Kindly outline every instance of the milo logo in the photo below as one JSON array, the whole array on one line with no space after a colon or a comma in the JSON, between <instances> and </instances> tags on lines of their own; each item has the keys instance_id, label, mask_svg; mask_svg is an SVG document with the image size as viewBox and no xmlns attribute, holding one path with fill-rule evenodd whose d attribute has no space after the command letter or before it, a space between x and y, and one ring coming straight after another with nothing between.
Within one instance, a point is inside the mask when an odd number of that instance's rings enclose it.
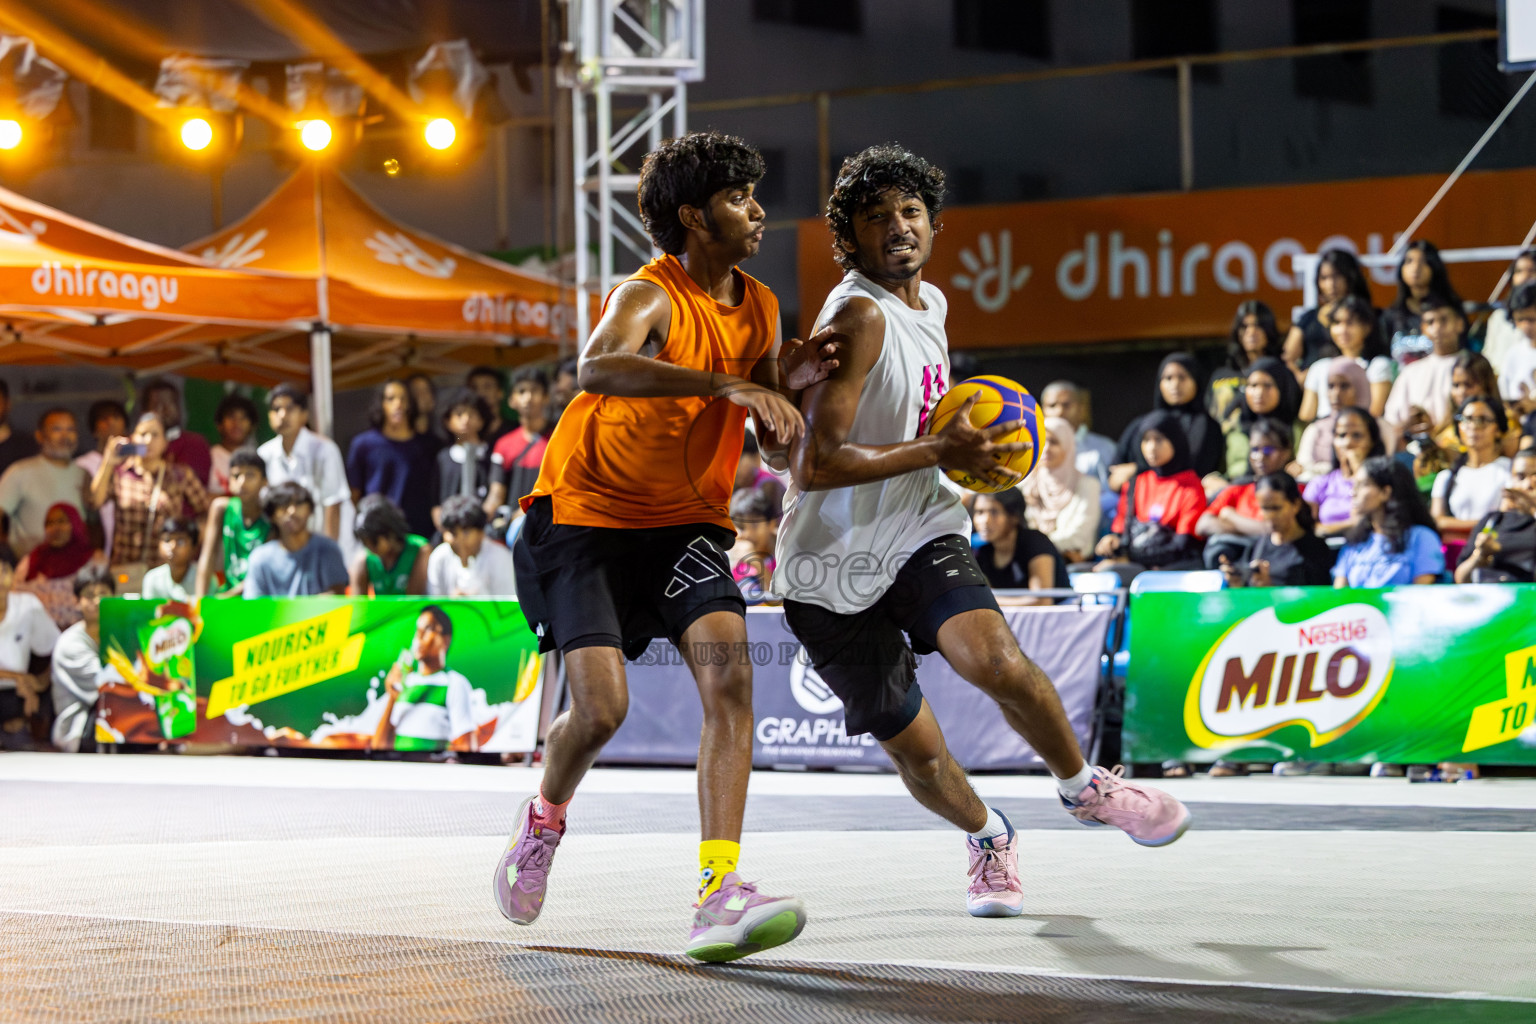
<instances>
[{"instance_id":1,"label":"milo logo","mask_svg":"<svg viewBox=\"0 0 1536 1024\"><path fill-rule=\"evenodd\" d=\"M1365 718L1385 693L1392 671L1392 647L1387 620L1380 610L1364 603L1339 606L1299 623L1281 623L1273 609L1265 609L1242 620L1209 651L1192 681L1185 701L1185 725L1189 737L1202 747L1231 746L1236 741L1257 739L1288 725L1303 725L1311 734L1314 747L1338 738Z\"/></svg>"},{"instance_id":2,"label":"milo logo","mask_svg":"<svg viewBox=\"0 0 1536 1024\"><path fill-rule=\"evenodd\" d=\"M148 661L154 665L163 665L171 658L185 653L190 647L192 639L191 626L185 619L177 618L154 630L150 635L145 651Z\"/></svg>"}]
</instances>

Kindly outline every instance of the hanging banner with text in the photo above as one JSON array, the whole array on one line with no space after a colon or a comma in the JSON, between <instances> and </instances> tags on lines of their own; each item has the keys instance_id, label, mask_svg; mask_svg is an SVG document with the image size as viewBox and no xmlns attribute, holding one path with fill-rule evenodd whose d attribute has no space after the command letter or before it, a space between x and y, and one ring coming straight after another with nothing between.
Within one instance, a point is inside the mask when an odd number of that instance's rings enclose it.
<instances>
[{"instance_id":1,"label":"hanging banner with text","mask_svg":"<svg viewBox=\"0 0 1536 1024\"><path fill-rule=\"evenodd\" d=\"M1339 182L954 208L944 210L925 277L948 297L947 334L952 348L978 348L1153 338L1226 337L1239 301L1256 298L1268 302L1283 326L1302 299L1302 282L1293 272L1291 256L1338 247L1364 255L1385 253L1444 180L1440 174ZM1415 234L1445 248L1515 245L1536 216L1536 169L1468 173L1461 178ZM825 296L841 278L825 221L815 218L799 222L798 249L801 337L809 337ZM1505 267L1501 263L1453 265L1452 282L1469 300L1488 296ZM1386 307L1395 295L1395 268L1371 269L1375 303Z\"/></svg>"},{"instance_id":2,"label":"hanging banner with text","mask_svg":"<svg viewBox=\"0 0 1536 1024\"><path fill-rule=\"evenodd\" d=\"M1335 762L1536 764L1536 584L1473 586L1412 586L1383 590L1336 590L1325 588L1240 589L1204 594L1157 593L1134 596L1124 730L1126 759L1137 763L1176 759L1205 764L1220 757L1258 761L1301 759Z\"/></svg>"},{"instance_id":3,"label":"hanging banner with text","mask_svg":"<svg viewBox=\"0 0 1536 1024\"><path fill-rule=\"evenodd\" d=\"M536 747L542 666L535 639L515 601L405 598L325 598L209 599L193 604L124 598L106 598L101 611L102 684L96 735L104 743L159 743L163 741L350 749L525 752Z\"/></svg>"},{"instance_id":4,"label":"hanging banner with text","mask_svg":"<svg viewBox=\"0 0 1536 1024\"><path fill-rule=\"evenodd\" d=\"M700 657L745 659L753 665L754 765L830 767L857 765L891 768L889 760L871 735L847 736L842 704L809 663L778 608L753 609L747 615L748 643L737 651L720 644ZM640 660L627 665L630 701L627 719L602 752L604 763L696 764L703 714L696 684L674 646L655 641ZM1073 731L1084 750L1088 750L1101 676L1101 657L1113 607L1096 605L1004 608L1004 616L1024 652L1034 659L1055 685ZM1004 720L996 703L953 671L940 655L922 657L916 679L943 729L947 747L967 770L1041 767L1043 761Z\"/></svg>"}]
</instances>

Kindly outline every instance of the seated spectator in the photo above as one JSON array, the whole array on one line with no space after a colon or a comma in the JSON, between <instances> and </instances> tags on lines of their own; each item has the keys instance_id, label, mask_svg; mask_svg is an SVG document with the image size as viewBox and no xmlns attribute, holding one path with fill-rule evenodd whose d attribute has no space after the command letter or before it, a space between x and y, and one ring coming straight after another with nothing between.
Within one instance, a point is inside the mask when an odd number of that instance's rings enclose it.
<instances>
[{"instance_id":1,"label":"seated spectator","mask_svg":"<svg viewBox=\"0 0 1536 1024\"><path fill-rule=\"evenodd\" d=\"M240 450L256 451L255 428L258 412L255 403L248 397L238 394L228 394L221 400L215 411L215 425L220 435L220 443L210 448L210 463L209 492L212 496L230 495L230 461L233 454Z\"/></svg>"},{"instance_id":2,"label":"seated spectator","mask_svg":"<svg viewBox=\"0 0 1536 1024\"><path fill-rule=\"evenodd\" d=\"M1338 356L1351 359L1366 372L1370 392L1362 399L1361 407L1368 407L1373 415L1380 415L1389 397L1397 371L1378 329L1375 311L1367 299L1352 295L1340 301L1333 313L1330 332ZM1328 379L1332 360L1325 358L1312 363L1307 372L1299 419L1306 422L1329 416L1334 408L1328 399Z\"/></svg>"},{"instance_id":3,"label":"seated spectator","mask_svg":"<svg viewBox=\"0 0 1536 1024\"><path fill-rule=\"evenodd\" d=\"M1352 495L1357 471L1368 458L1386 455L1376 418L1363 408L1349 407L1341 410L1334 419L1334 456L1328 473L1311 481L1305 488L1304 496L1317 523L1317 534L1325 537L1344 533L1353 519Z\"/></svg>"},{"instance_id":4,"label":"seated spectator","mask_svg":"<svg viewBox=\"0 0 1536 1024\"><path fill-rule=\"evenodd\" d=\"M1486 323L1481 351L1491 364L1498 375L1503 376L1509 356L1516 350L1529 350L1527 359L1536 358L1536 350L1529 337L1516 326L1512 319L1513 296L1524 285L1536 279L1536 250L1524 250L1513 259L1509 272L1510 302L1493 310ZM1530 382L1532 395L1536 397L1536 381ZM1532 295L1530 308L1536 309L1536 295ZM1507 401L1520 395L1502 394Z\"/></svg>"},{"instance_id":5,"label":"seated spectator","mask_svg":"<svg viewBox=\"0 0 1536 1024\"><path fill-rule=\"evenodd\" d=\"M360 509L364 496L381 495L387 497L400 508L412 532L426 537L436 531L430 513L435 501L436 450L431 441L415 433L416 410L409 390L403 381L390 378L377 387L369 416L371 428L353 438L347 457L347 476L354 504Z\"/></svg>"},{"instance_id":6,"label":"seated spectator","mask_svg":"<svg viewBox=\"0 0 1536 1024\"><path fill-rule=\"evenodd\" d=\"M519 416L519 423L500 438L491 455L491 490L485 506L492 514L504 505L514 506L514 518L521 512L517 507L521 498L531 492L538 478L550 434L548 382L542 371L534 367L523 367L513 377L512 406Z\"/></svg>"},{"instance_id":7,"label":"seated spectator","mask_svg":"<svg viewBox=\"0 0 1536 1024\"><path fill-rule=\"evenodd\" d=\"M1249 370L1244 388L1238 398L1225 440L1226 460L1224 471L1228 480L1248 476L1250 472L1248 455L1249 437L1255 423L1261 416L1281 425L1289 436L1285 446L1293 451L1300 432L1297 417L1302 397L1301 387L1281 360L1261 356Z\"/></svg>"},{"instance_id":8,"label":"seated spectator","mask_svg":"<svg viewBox=\"0 0 1536 1024\"><path fill-rule=\"evenodd\" d=\"M1350 296L1359 297L1369 309L1371 298L1369 284L1355 255L1347 250L1335 248L1323 251L1315 270L1315 282L1319 305L1303 311L1291 328L1283 345L1283 360L1299 375L1318 361L1338 354L1331 332L1334 315L1341 303Z\"/></svg>"},{"instance_id":9,"label":"seated spectator","mask_svg":"<svg viewBox=\"0 0 1536 1024\"><path fill-rule=\"evenodd\" d=\"M1514 290L1508 305L1508 316L1521 343L1510 346L1504 355L1504 361L1499 373L1499 393L1521 417L1536 412L1536 280L1531 280Z\"/></svg>"},{"instance_id":10,"label":"seated spectator","mask_svg":"<svg viewBox=\"0 0 1536 1024\"><path fill-rule=\"evenodd\" d=\"M204 526L196 579L196 597L203 597L212 594L229 597L240 596L249 570L249 560L255 549L270 539L271 525L263 513L261 494L267 483L265 462L258 453L240 449L232 455L229 468L230 495L213 500Z\"/></svg>"},{"instance_id":11,"label":"seated spectator","mask_svg":"<svg viewBox=\"0 0 1536 1024\"><path fill-rule=\"evenodd\" d=\"M33 434L14 431L9 421L10 404L9 387L5 380L0 379L0 474L17 461L38 454L38 446Z\"/></svg>"},{"instance_id":12,"label":"seated spectator","mask_svg":"<svg viewBox=\"0 0 1536 1024\"><path fill-rule=\"evenodd\" d=\"M74 460L87 474L88 481L93 480L103 458L107 443L113 438L123 435L127 432L127 413L121 402L110 400L93 402L88 411L88 424L93 440L93 448ZM115 520L115 504L109 501L95 508L93 520L89 501L85 510L88 526L93 532L92 540L105 551L111 550Z\"/></svg>"},{"instance_id":13,"label":"seated spectator","mask_svg":"<svg viewBox=\"0 0 1536 1024\"><path fill-rule=\"evenodd\" d=\"M276 531L276 537L259 546L251 555L243 596L248 599L271 596L301 596L344 593L349 577L340 549L329 537L311 532L309 524L314 508L314 499L301 484L291 481L269 487L263 496L263 512Z\"/></svg>"},{"instance_id":14,"label":"seated spectator","mask_svg":"<svg viewBox=\"0 0 1536 1024\"><path fill-rule=\"evenodd\" d=\"M172 462L189 468L200 485L206 490L211 470L211 449L206 439L195 432L184 430L181 394L176 385L167 379L159 378L147 382L140 391L139 409L156 415L163 427L167 444L165 457Z\"/></svg>"},{"instance_id":15,"label":"seated spectator","mask_svg":"<svg viewBox=\"0 0 1536 1024\"><path fill-rule=\"evenodd\" d=\"M472 498L461 495L447 499L442 508L442 524L443 542L433 549L427 561L427 593L434 596L462 596L516 598L516 585L512 553L506 546L488 539L485 533L488 519L484 509Z\"/></svg>"},{"instance_id":16,"label":"seated spectator","mask_svg":"<svg viewBox=\"0 0 1536 1024\"><path fill-rule=\"evenodd\" d=\"M1225 431L1234 429L1238 413L1237 405L1247 382L1248 373L1254 362L1263 358L1281 359L1281 340L1274 315L1268 305L1258 300L1248 300L1238 306L1229 338L1226 363L1213 374L1207 386L1206 409Z\"/></svg>"},{"instance_id":17,"label":"seated spectator","mask_svg":"<svg viewBox=\"0 0 1536 1024\"><path fill-rule=\"evenodd\" d=\"M1292 431L1282 422L1261 417L1253 422L1248 445L1249 471L1219 492L1197 522L1196 534L1208 539L1204 554L1206 567L1215 568L1223 555L1235 560L1244 558L1255 539L1270 531L1260 512L1256 484L1259 478L1272 473L1283 472L1293 461L1290 440Z\"/></svg>"},{"instance_id":18,"label":"seated spectator","mask_svg":"<svg viewBox=\"0 0 1536 1024\"><path fill-rule=\"evenodd\" d=\"M1464 452L1449 467L1438 475L1433 485L1431 509L1435 525L1444 541L1464 540L1483 517L1497 508L1510 476L1510 460L1501 454L1501 443L1507 427L1505 411L1497 396L1468 398L1462 405L1455 418Z\"/></svg>"},{"instance_id":19,"label":"seated spectator","mask_svg":"<svg viewBox=\"0 0 1536 1024\"><path fill-rule=\"evenodd\" d=\"M465 386L484 400L490 412L490 418L482 433L484 440L494 449L497 442L517 425L515 421L508 420L505 416L507 394L504 377L499 370L488 366L477 366L466 373Z\"/></svg>"},{"instance_id":20,"label":"seated spectator","mask_svg":"<svg viewBox=\"0 0 1536 1024\"><path fill-rule=\"evenodd\" d=\"M363 499L358 511L355 534L363 549L354 560L350 573L350 584L353 595L368 596L426 595L427 591L428 556L433 544L425 537L412 533L399 507L383 495L373 494Z\"/></svg>"},{"instance_id":21,"label":"seated spectator","mask_svg":"<svg viewBox=\"0 0 1536 1024\"><path fill-rule=\"evenodd\" d=\"M441 506L452 497L466 495L484 504L489 496L491 483L491 447L482 440L482 429L491 416L483 399L466 389L452 396L443 410L442 426L453 441L437 453L438 490L433 511L433 520L440 526Z\"/></svg>"},{"instance_id":22,"label":"seated spectator","mask_svg":"<svg viewBox=\"0 0 1536 1024\"><path fill-rule=\"evenodd\" d=\"M159 551L162 563L145 573L140 593L143 598L190 602L196 592L197 541L198 531L194 524L174 518L165 521L159 533Z\"/></svg>"},{"instance_id":23,"label":"seated spectator","mask_svg":"<svg viewBox=\"0 0 1536 1024\"><path fill-rule=\"evenodd\" d=\"M1352 500L1354 520L1345 535L1347 541L1333 569L1335 588L1376 588L1410 584L1433 584L1445 567L1444 555L1430 513L1423 503L1409 468L1394 458L1378 455L1365 460L1355 475Z\"/></svg>"},{"instance_id":24,"label":"seated spectator","mask_svg":"<svg viewBox=\"0 0 1536 1024\"><path fill-rule=\"evenodd\" d=\"M203 519L211 502L200 480L186 465L169 461L164 426L156 413L150 412L138 417L131 442L122 436L111 440L92 484L92 501L98 505L110 499L117 504L117 519L109 563L119 574L123 592L139 592L143 572L161 563L159 549L154 540L165 521L170 518Z\"/></svg>"},{"instance_id":25,"label":"seated spectator","mask_svg":"<svg viewBox=\"0 0 1536 1024\"><path fill-rule=\"evenodd\" d=\"M1004 491L977 495L972 513L974 528L983 545L976 551L977 562L993 589L1019 589L1036 590L1067 589L1071 587L1063 557L1045 534L1024 524L1025 501L1016 487ZM1033 603L1052 604L1054 599L1042 598Z\"/></svg>"},{"instance_id":26,"label":"seated spectator","mask_svg":"<svg viewBox=\"0 0 1536 1024\"><path fill-rule=\"evenodd\" d=\"M1466 322L1458 299L1432 294L1421 300L1420 329L1433 346L1432 352L1406 365L1399 374L1382 415L1384 421L1405 430L1417 409L1429 414L1435 431L1443 425L1449 409L1452 373L1461 344Z\"/></svg>"},{"instance_id":27,"label":"seated spectator","mask_svg":"<svg viewBox=\"0 0 1536 1024\"><path fill-rule=\"evenodd\" d=\"M782 515L782 490L775 480L765 484L737 489L731 498L730 513L737 532L737 542L730 553L733 577L748 603L761 603L768 594L776 564L775 558L777 534Z\"/></svg>"},{"instance_id":28,"label":"seated spectator","mask_svg":"<svg viewBox=\"0 0 1536 1024\"><path fill-rule=\"evenodd\" d=\"M1536 582L1536 450L1527 449L1518 453L1513 460L1509 482L1502 492L1498 509L1485 515L1472 533L1472 542L1463 547L1455 572L1456 583Z\"/></svg>"},{"instance_id":29,"label":"seated spectator","mask_svg":"<svg viewBox=\"0 0 1536 1024\"><path fill-rule=\"evenodd\" d=\"M1201 401L1201 379L1197 361L1189 353L1177 352L1164 357L1159 369L1159 381L1154 396L1154 411L1132 422L1122 434L1115 453L1115 462L1110 471L1110 485L1119 491L1132 479L1150 468L1143 461L1143 437L1147 428L1146 423L1165 414L1172 416L1179 427L1189 454L1189 468L1201 479L1221 471L1225 461L1225 446L1220 427L1205 410Z\"/></svg>"},{"instance_id":30,"label":"seated spectator","mask_svg":"<svg viewBox=\"0 0 1536 1024\"><path fill-rule=\"evenodd\" d=\"M1264 528L1244 562L1236 564L1224 556L1219 563L1229 587L1328 586L1336 557L1325 541L1315 535L1313 519L1294 478L1282 471L1262 475L1255 484L1259 510Z\"/></svg>"},{"instance_id":31,"label":"seated spectator","mask_svg":"<svg viewBox=\"0 0 1536 1024\"><path fill-rule=\"evenodd\" d=\"M1067 421L1072 427L1076 444L1075 463L1079 473L1093 476L1098 480L1100 489L1100 522L1105 523L1112 517L1118 498L1118 492L1109 485L1109 468L1114 462L1115 442L1109 438L1090 431L1090 396L1087 390L1072 382L1063 380L1050 383L1039 397L1045 417L1058 417Z\"/></svg>"},{"instance_id":32,"label":"seated spectator","mask_svg":"<svg viewBox=\"0 0 1536 1024\"><path fill-rule=\"evenodd\" d=\"M1397 269L1397 296L1393 304L1381 313L1381 329L1392 357L1403 368L1430 354L1435 342L1422 322L1422 315L1427 307L1426 299L1432 295L1445 297L1452 301L1459 312L1462 308L1462 301L1450 282L1447 270L1434 243L1418 239L1405 248Z\"/></svg>"},{"instance_id":33,"label":"seated spectator","mask_svg":"<svg viewBox=\"0 0 1536 1024\"><path fill-rule=\"evenodd\" d=\"M11 519L10 546L19 555L24 556L43 541L45 517L49 508L58 503L70 503L82 516L88 505L87 494L89 479L84 469L73 461L79 438L74 414L63 408L54 408L42 413L35 436L39 449L39 454L16 461L0 475L0 507Z\"/></svg>"},{"instance_id":34,"label":"seated spectator","mask_svg":"<svg viewBox=\"0 0 1536 1024\"><path fill-rule=\"evenodd\" d=\"M52 653L60 632L36 596L12 590L16 562L13 554L6 548L0 551L0 728L5 745L24 745L28 719L42 712L41 698L49 689L48 674L33 675L29 670L32 658L46 658Z\"/></svg>"},{"instance_id":35,"label":"seated spectator","mask_svg":"<svg viewBox=\"0 0 1536 1024\"><path fill-rule=\"evenodd\" d=\"M1327 361L1327 391L1331 413L1308 424L1298 441L1294 474L1303 485L1332 471L1334 452L1334 426L1340 409L1351 406L1366 408L1371 391L1366 372L1355 360L1341 356ZM1377 418L1377 427L1382 436L1386 451L1391 452L1397 447L1398 433Z\"/></svg>"},{"instance_id":36,"label":"seated spectator","mask_svg":"<svg viewBox=\"0 0 1536 1024\"><path fill-rule=\"evenodd\" d=\"M269 486L295 481L305 488L318 503L310 527L312 531L321 532L333 540L340 541L343 508L349 497L348 479L340 450L334 441L308 429L309 396L292 384L282 383L273 388L268 396L268 422L275 436L257 448L266 465L266 478Z\"/></svg>"},{"instance_id":37,"label":"seated spectator","mask_svg":"<svg viewBox=\"0 0 1536 1024\"><path fill-rule=\"evenodd\" d=\"M1096 476L1080 472L1077 466L1074 431L1066 419L1047 415L1039 465L1018 487L1025 502L1025 522L1028 528L1043 533L1066 562L1081 562L1091 554L1098 535L1100 514L1099 482Z\"/></svg>"},{"instance_id":38,"label":"seated spectator","mask_svg":"<svg viewBox=\"0 0 1536 1024\"><path fill-rule=\"evenodd\" d=\"M1444 426L1434 437L1436 444L1456 452L1464 450L1459 435L1455 414L1464 402L1473 397L1499 396L1499 384L1491 364L1481 353L1465 350L1458 354L1452 371L1450 401ZM1502 455L1511 456L1517 451L1520 432L1520 418L1512 406L1505 401L1506 429L1500 448ZM1389 453L1393 448L1389 441L1388 447Z\"/></svg>"},{"instance_id":39,"label":"seated spectator","mask_svg":"<svg viewBox=\"0 0 1536 1024\"><path fill-rule=\"evenodd\" d=\"M71 582L77 605L76 621L62 632L54 648L50 666L51 686L55 717L51 733L52 745L64 752L96 752L95 724L101 666L100 649L100 600L115 593L113 575L103 564L84 567Z\"/></svg>"},{"instance_id":40,"label":"seated spectator","mask_svg":"<svg viewBox=\"0 0 1536 1024\"><path fill-rule=\"evenodd\" d=\"M1127 580L1143 569L1199 569L1202 543L1194 529L1206 507L1205 492L1198 476L1191 470L1188 442L1174 414L1163 411L1142 419L1141 456L1149 467L1124 488L1111 533L1100 540L1095 553L1111 562L1101 563L1098 570L1115 571Z\"/></svg>"},{"instance_id":41,"label":"seated spectator","mask_svg":"<svg viewBox=\"0 0 1536 1024\"><path fill-rule=\"evenodd\" d=\"M14 589L31 593L38 597L57 625L62 629L78 621L79 613L74 584L75 574L95 560L105 566L105 558L92 545L83 520L74 505L62 501L49 508L44 523L44 539L18 564Z\"/></svg>"}]
</instances>

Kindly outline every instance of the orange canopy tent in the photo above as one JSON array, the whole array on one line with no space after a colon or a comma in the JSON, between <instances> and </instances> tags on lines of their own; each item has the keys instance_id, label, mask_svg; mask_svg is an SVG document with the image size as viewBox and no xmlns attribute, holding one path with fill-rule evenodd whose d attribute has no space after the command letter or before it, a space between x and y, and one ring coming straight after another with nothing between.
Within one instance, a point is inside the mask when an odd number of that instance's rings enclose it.
<instances>
[{"instance_id":1,"label":"orange canopy tent","mask_svg":"<svg viewBox=\"0 0 1536 1024\"><path fill-rule=\"evenodd\" d=\"M239 359L244 349L303 328L319 317L319 297L313 281L299 275L215 267L183 253L120 235L0 188L0 364L43 364L86 360L138 370L261 380L241 371Z\"/></svg>"},{"instance_id":2,"label":"orange canopy tent","mask_svg":"<svg viewBox=\"0 0 1536 1024\"><path fill-rule=\"evenodd\" d=\"M309 339L293 336L269 339L263 348L292 360L307 343L318 423L328 424L331 386L359 386L407 368L446 373L473 362L507 366L555 356L571 329L573 292L552 279L518 270L397 223L366 200L334 168L307 163L245 218L210 237L184 247L215 267L277 271L311 278L317 287L319 314Z\"/></svg>"}]
</instances>

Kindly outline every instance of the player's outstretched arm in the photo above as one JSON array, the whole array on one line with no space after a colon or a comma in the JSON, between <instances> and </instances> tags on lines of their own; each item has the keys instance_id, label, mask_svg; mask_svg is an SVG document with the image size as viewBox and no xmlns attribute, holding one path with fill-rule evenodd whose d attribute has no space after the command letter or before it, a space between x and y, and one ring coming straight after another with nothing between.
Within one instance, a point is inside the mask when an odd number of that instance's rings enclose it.
<instances>
[{"instance_id":1,"label":"player's outstretched arm","mask_svg":"<svg viewBox=\"0 0 1536 1024\"><path fill-rule=\"evenodd\" d=\"M800 403L806 422L805 436L791 448L790 467L796 484L802 491L821 490L877 481L936 466L959 469L999 482L1017 482L1020 476L996 463L995 455L1021 449L1024 445L995 443L995 439L1018 428L1018 423L1005 423L981 431L970 425L969 412L974 396L941 432L885 445L856 444L848 440L867 376L882 352L885 329L884 315L873 300L856 296L835 308L823 325L832 329L827 340L837 345L839 366L827 379L804 390Z\"/></svg>"},{"instance_id":2,"label":"player's outstretched arm","mask_svg":"<svg viewBox=\"0 0 1536 1024\"><path fill-rule=\"evenodd\" d=\"M590 393L622 397L721 397L750 410L760 425L784 439L798 438L804 423L797 409L774 390L732 374L698 370L672 364L642 354L642 350L661 351L667 340L671 317L670 299L660 287L644 281L628 281L618 287L610 298L606 310L582 352L578 365L578 386Z\"/></svg>"}]
</instances>

